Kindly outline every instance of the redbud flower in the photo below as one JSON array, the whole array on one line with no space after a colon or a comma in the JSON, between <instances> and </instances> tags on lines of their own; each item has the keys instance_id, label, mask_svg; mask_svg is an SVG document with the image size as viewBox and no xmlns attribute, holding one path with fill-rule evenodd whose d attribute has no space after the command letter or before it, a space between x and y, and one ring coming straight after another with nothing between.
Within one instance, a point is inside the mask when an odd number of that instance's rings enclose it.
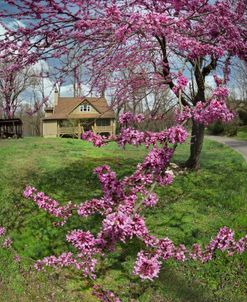
<instances>
[{"instance_id":1,"label":"redbud flower","mask_svg":"<svg viewBox=\"0 0 247 302\"><path fill-rule=\"evenodd\" d=\"M11 238L9 238L9 237L5 239L3 243L3 247L6 248L10 248L13 242Z\"/></svg>"},{"instance_id":2,"label":"redbud flower","mask_svg":"<svg viewBox=\"0 0 247 302\"><path fill-rule=\"evenodd\" d=\"M157 278L160 270L161 262L159 261L157 255L153 256L146 254L142 251L140 251L137 256L137 259L134 268L134 274L138 275L142 280L148 279L152 281L155 278Z\"/></svg>"},{"instance_id":3,"label":"redbud flower","mask_svg":"<svg viewBox=\"0 0 247 302\"><path fill-rule=\"evenodd\" d=\"M6 232L6 231L5 227L0 227L0 237L4 236Z\"/></svg>"}]
</instances>

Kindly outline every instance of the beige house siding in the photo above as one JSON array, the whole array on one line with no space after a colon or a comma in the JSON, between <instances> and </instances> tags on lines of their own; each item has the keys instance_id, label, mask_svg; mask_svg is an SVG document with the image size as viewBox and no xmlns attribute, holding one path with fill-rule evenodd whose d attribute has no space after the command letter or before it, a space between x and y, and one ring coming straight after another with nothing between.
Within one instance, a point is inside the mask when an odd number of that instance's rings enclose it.
<instances>
[{"instance_id":1,"label":"beige house siding","mask_svg":"<svg viewBox=\"0 0 247 302\"><path fill-rule=\"evenodd\" d=\"M43 120L43 137L56 137L71 136L80 138L82 133L90 130L95 133L107 135L115 134L116 127L114 111L107 105L106 99L102 98L95 98L91 97L83 100L81 98L65 97L57 97L55 92L54 103L55 107L47 107L45 110L45 117ZM83 107L81 112L81 106ZM99 123L96 121L102 121Z\"/></svg>"},{"instance_id":2,"label":"beige house siding","mask_svg":"<svg viewBox=\"0 0 247 302\"><path fill-rule=\"evenodd\" d=\"M95 110L95 108L89 104L85 102L84 102L78 106L70 113L71 115L75 114L79 114L81 115L85 114L85 115L90 113L91 114L99 114L99 112ZM90 106L90 111L80 111L80 107L83 105L85 105L83 104Z\"/></svg>"},{"instance_id":3,"label":"beige house siding","mask_svg":"<svg viewBox=\"0 0 247 302\"><path fill-rule=\"evenodd\" d=\"M43 121L43 136L46 137L56 137L57 135L57 120L49 120L51 121L45 120L47 121Z\"/></svg>"}]
</instances>

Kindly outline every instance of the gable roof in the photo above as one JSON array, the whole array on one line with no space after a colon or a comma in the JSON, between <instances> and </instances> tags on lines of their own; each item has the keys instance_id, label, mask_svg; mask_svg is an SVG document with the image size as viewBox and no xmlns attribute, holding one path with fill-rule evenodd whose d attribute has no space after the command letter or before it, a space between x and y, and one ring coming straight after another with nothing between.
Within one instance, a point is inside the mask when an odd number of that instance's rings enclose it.
<instances>
[{"instance_id":1,"label":"gable roof","mask_svg":"<svg viewBox=\"0 0 247 302\"><path fill-rule=\"evenodd\" d=\"M115 118L115 114L113 110L109 107L105 98L87 97L83 98L65 97L59 97L58 100L58 104L55 106L53 115L44 118L44 120L58 119L89 118ZM84 102L88 103L95 108L98 113L89 113L91 112L80 114L71 114L74 109Z\"/></svg>"}]
</instances>

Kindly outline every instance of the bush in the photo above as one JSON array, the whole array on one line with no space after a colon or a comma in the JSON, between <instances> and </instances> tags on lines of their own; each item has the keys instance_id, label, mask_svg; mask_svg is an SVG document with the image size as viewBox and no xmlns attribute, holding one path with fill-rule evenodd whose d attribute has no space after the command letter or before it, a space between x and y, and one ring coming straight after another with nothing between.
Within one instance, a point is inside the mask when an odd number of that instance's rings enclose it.
<instances>
[{"instance_id":1,"label":"bush","mask_svg":"<svg viewBox=\"0 0 247 302\"><path fill-rule=\"evenodd\" d=\"M242 109L238 109L237 112L239 116L240 122L242 125L247 125L247 110L245 110L241 108Z\"/></svg>"},{"instance_id":2,"label":"bush","mask_svg":"<svg viewBox=\"0 0 247 302\"><path fill-rule=\"evenodd\" d=\"M208 134L215 135L219 135L224 134L228 136L233 136L237 135L238 129L238 124L236 120L235 120L230 123L224 124L218 121L208 126L207 130Z\"/></svg>"},{"instance_id":3,"label":"bush","mask_svg":"<svg viewBox=\"0 0 247 302\"><path fill-rule=\"evenodd\" d=\"M211 124L207 127L207 132L212 135L219 135L224 133L225 129L224 130L224 126L221 122L217 121L218 122L215 122Z\"/></svg>"},{"instance_id":4,"label":"bush","mask_svg":"<svg viewBox=\"0 0 247 302\"><path fill-rule=\"evenodd\" d=\"M225 129L224 133L228 136L236 136L238 131L238 126L236 122L231 122L233 123L225 124L224 127L224 131Z\"/></svg>"}]
</instances>

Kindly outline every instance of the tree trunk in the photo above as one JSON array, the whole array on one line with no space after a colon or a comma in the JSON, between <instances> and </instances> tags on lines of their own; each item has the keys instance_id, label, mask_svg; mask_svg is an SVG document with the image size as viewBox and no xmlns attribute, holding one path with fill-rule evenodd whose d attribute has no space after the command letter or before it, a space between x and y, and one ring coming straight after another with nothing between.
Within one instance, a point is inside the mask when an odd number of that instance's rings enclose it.
<instances>
[{"instance_id":1,"label":"tree trunk","mask_svg":"<svg viewBox=\"0 0 247 302\"><path fill-rule=\"evenodd\" d=\"M204 133L205 127L203 124L200 124L193 120L192 123L191 143L190 148L190 156L188 160L186 161L185 166L190 169L197 170L199 169L200 165L200 156L203 144L204 137Z\"/></svg>"}]
</instances>

